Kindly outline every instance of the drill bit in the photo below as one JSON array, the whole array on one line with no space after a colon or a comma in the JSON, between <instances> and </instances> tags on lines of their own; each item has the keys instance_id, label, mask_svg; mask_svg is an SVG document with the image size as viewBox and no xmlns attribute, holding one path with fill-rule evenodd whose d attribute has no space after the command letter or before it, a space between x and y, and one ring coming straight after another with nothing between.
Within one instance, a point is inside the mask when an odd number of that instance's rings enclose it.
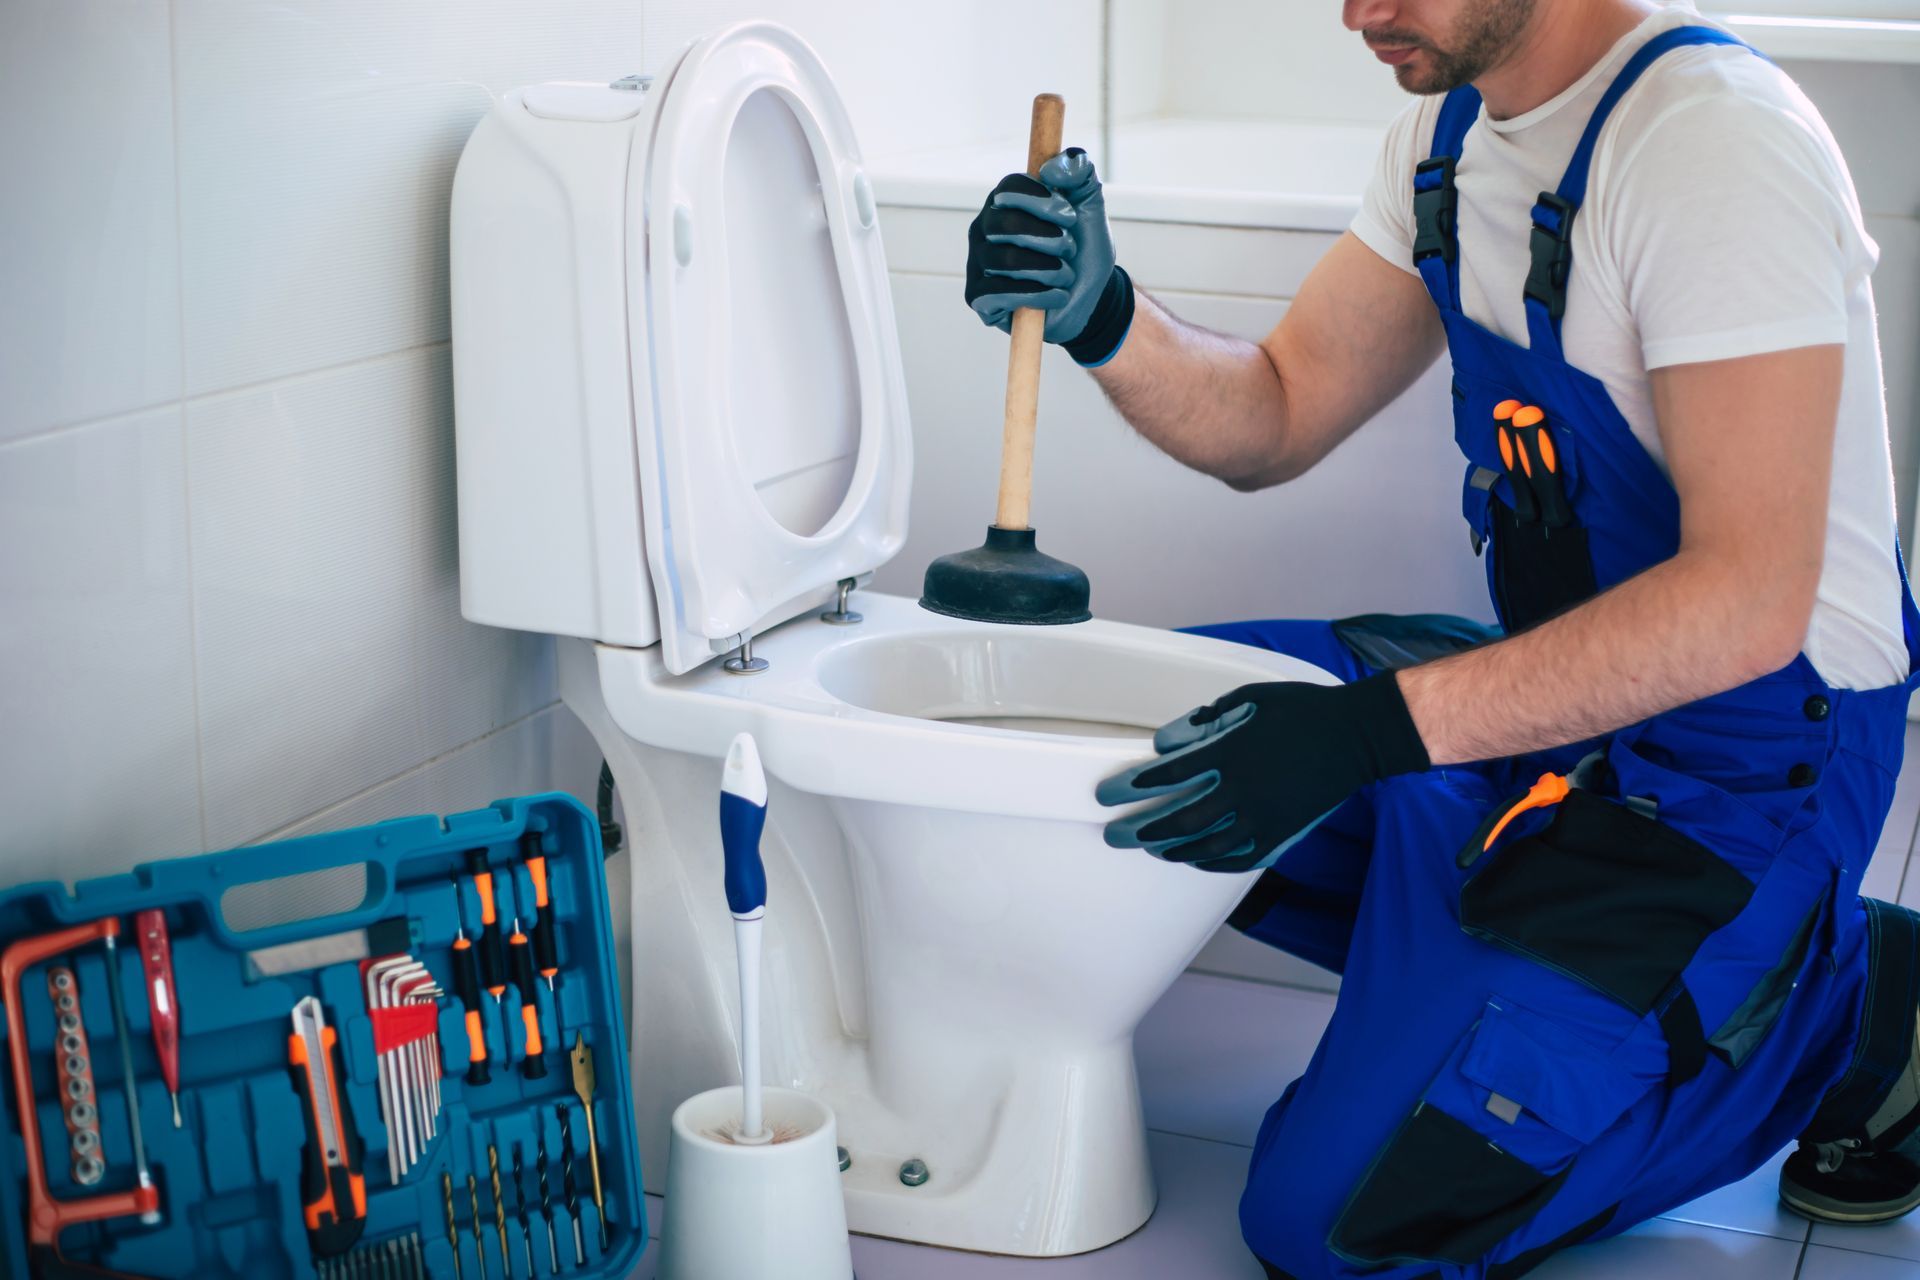
<instances>
[{"instance_id":1,"label":"drill bit","mask_svg":"<svg viewBox=\"0 0 1920 1280\"><path fill-rule=\"evenodd\" d=\"M583 1035L576 1033L576 1041L571 1056L573 1081L576 1093L581 1099L586 1114L591 1172L593 1181L592 1192L597 1214L599 1247L603 1255L608 1249L608 1236L605 1204L597 1150L597 1135L593 1107L593 1096L595 1089L594 1063L591 1049L585 1044Z\"/></svg>"},{"instance_id":2,"label":"drill bit","mask_svg":"<svg viewBox=\"0 0 1920 1280\"><path fill-rule=\"evenodd\" d=\"M548 1156L544 1139L545 1131L543 1125L538 1132L536 1170L540 1201L540 1210L545 1222L550 1254L550 1273L557 1275L560 1269L548 1175Z\"/></svg>"},{"instance_id":3,"label":"drill bit","mask_svg":"<svg viewBox=\"0 0 1920 1280\"><path fill-rule=\"evenodd\" d=\"M516 1195L517 1215L522 1231L529 1280L537 1274L534 1260L533 1241L529 1214L528 1199L525 1189L522 1150L519 1142L512 1146L512 1180Z\"/></svg>"},{"instance_id":4,"label":"drill bit","mask_svg":"<svg viewBox=\"0 0 1920 1280\"><path fill-rule=\"evenodd\" d=\"M570 1110L564 1102L556 1105L560 1121L562 1141L561 1167L565 1208L571 1220L576 1258L576 1266L584 1266L585 1258L577 1192L573 1170L574 1152L570 1123Z\"/></svg>"},{"instance_id":5,"label":"drill bit","mask_svg":"<svg viewBox=\"0 0 1920 1280\"><path fill-rule=\"evenodd\" d=\"M452 1174L443 1171L443 1187L448 1237L453 1256L454 1275L456 1280L463 1280L454 1199Z\"/></svg>"},{"instance_id":6,"label":"drill bit","mask_svg":"<svg viewBox=\"0 0 1920 1280\"><path fill-rule=\"evenodd\" d=\"M503 1275L511 1280L511 1263L506 1215L502 1194L502 1186L496 1147L489 1142L488 1156L496 1226L502 1257Z\"/></svg>"},{"instance_id":7,"label":"drill bit","mask_svg":"<svg viewBox=\"0 0 1920 1280\"><path fill-rule=\"evenodd\" d=\"M471 1172L467 1177L471 1210L471 1229L475 1243L481 1280L486 1280L487 1274L484 1251L484 1243L481 1237L481 1220L476 1177Z\"/></svg>"}]
</instances>

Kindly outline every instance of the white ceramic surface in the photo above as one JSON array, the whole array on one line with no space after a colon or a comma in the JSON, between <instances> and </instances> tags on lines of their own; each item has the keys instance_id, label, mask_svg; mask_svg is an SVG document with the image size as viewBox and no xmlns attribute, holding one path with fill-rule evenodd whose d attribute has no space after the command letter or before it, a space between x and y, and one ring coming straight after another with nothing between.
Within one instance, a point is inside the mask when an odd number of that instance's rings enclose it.
<instances>
[{"instance_id":1,"label":"white ceramic surface","mask_svg":"<svg viewBox=\"0 0 1920 1280\"><path fill-rule=\"evenodd\" d=\"M673 1113L665 1217L659 1232L660 1280L850 1280L853 1274L833 1111L816 1099L788 1089L766 1090L766 1115L777 1136L773 1144L739 1145L725 1136L737 1130L741 1104L740 1088L716 1088L687 1099Z\"/></svg>"}]
</instances>

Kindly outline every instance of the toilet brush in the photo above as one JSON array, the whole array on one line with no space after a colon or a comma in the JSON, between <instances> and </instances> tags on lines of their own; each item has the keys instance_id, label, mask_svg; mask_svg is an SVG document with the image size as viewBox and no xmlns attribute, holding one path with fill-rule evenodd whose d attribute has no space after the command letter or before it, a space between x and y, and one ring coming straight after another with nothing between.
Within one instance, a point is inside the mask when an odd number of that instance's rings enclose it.
<instances>
[{"instance_id":1,"label":"toilet brush","mask_svg":"<svg viewBox=\"0 0 1920 1280\"><path fill-rule=\"evenodd\" d=\"M724 762L720 811L726 897L734 922L741 995L741 1085L711 1089L687 1099L673 1112L659 1269L660 1280L778 1277L782 1280L853 1280L835 1116L825 1102L794 1089L764 1086L761 1078L759 996L761 938L767 888L758 846L765 824L768 788L753 736L742 732L731 742Z\"/></svg>"},{"instance_id":2,"label":"toilet brush","mask_svg":"<svg viewBox=\"0 0 1920 1280\"><path fill-rule=\"evenodd\" d=\"M740 987L740 1047L742 1090L742 1115L738 1131L728 1136L737 1144L756 1145L770 1142L775 1135L764 1123L760 1046L759 1004L761 940L766 900L766 881L758 847L766 819L767 785L754 738L744 731L731 742L723 768L720 819L725 864L724 881L727 902L733 918Z\"/></svg>"}]
</instances>

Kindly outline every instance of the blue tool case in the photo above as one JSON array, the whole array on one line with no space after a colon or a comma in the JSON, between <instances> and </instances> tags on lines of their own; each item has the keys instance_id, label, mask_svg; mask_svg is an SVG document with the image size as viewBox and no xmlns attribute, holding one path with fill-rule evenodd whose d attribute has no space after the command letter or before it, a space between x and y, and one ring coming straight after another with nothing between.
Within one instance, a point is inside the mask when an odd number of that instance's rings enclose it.
<instances>
[{"instance_id":1,"label":"blue tool case","mask_svg":"<svg viewBox=\"0 0 1920 1280\"><path fill-rule=\"evenodd\" d=\"M556 794L510 800L444 819L427 816L142 867L67 889L47 882L0 892L0 984L8 1067L0 1118L0 1276L56 1279L104 1274L179 1280L623 1277L637 1266L647 1238L618 976L598 825L578 801Z\"/></svg>"}]
</instances>

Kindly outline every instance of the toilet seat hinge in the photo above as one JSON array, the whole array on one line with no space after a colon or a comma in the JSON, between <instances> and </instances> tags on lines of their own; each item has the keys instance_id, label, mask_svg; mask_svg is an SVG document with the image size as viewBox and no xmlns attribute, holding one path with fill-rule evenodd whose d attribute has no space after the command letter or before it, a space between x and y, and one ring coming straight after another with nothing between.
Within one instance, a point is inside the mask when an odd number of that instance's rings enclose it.
<instances>
[{"instance_id":1,"label":"toilet seat hinge","mask_svg":"<svg viewBox=\"0 0 1920 1280\"><path fill-rule=\"evenodd\" d=\"M847 607L850 594L856 584L856 578L851 577L839 580L836 608L819 614L820 621L833 625L844 626L859 624L864 620L862 613L851 611Z\"/></svg>"},{"instance_id":2,"label":"toilet seat hinge","mask_svg":"<svg viewBox=\"0 0 1920 1280\"><path fill-rule=\"evenodd\" d=\"M769 662L763 658L756 658L752 651L752 632L743 632L737 637L739 644L722 664L723 669L729 673L739 675L759 673L769 669Z\"/></svg>"}]
</instances>

